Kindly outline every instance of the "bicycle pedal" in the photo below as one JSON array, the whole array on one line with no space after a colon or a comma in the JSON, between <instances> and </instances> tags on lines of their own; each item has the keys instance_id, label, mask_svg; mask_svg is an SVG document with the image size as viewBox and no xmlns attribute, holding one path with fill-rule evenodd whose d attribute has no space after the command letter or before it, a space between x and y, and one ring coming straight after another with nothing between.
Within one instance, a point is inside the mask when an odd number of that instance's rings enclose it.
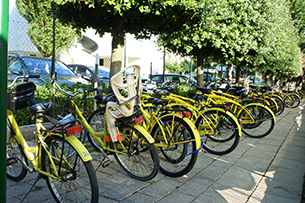
<instances>
[{"instance_id":1,"label":"bicycle pedal","mask_svg":"<svg viewBox=\"0 0 305 203\"><path fill-rule=\"evenodd\" d=\"M105 168L109 166L111 162L110 159L107 159L102 162L102 167Z\"/></svg>"}]
</instances>

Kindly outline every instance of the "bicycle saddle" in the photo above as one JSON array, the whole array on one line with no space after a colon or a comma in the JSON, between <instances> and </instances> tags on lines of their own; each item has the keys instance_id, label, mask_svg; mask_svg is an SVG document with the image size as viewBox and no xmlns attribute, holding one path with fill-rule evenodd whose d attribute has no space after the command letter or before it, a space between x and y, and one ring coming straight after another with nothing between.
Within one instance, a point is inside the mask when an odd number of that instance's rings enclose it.
<instances>
[{"instance_id":1,"label":"bicycle saddle","mask_svg":"<svg viewBox=\"0 0 305 203\"><path fill-rule=\"evenodd\" d=\"M115 94L111 94L109 95L99 95L95 96L95 98L98 104L107 104L107 102L112 101L116 101L116 97Z\"/></svg>"},{"instance_id":2,"label":"bicycle saddle","mask_svg":"<svg viewBox=\"0 0 305 203\"><path fill-rule=\"evenodd\" d=\"M189 93L188 92L188 96L192 99L196 101L197 101L208 99L206 98L208 97L203 94L199 95L201 94Z\"/></svg>"},{"instance_id":3,"label":"bicycle saddle","mask_svg":"<svg viewBox=\"0 0 305 203\"><path fill-rule=\"evenodd\" d=\"M30 106L30 109L31 113L44 113L49 110L53 108L54 106L54 104L50 102L41 102L35 99L30 99L28 102Z\"/></svg>"},{"instance_id":4,"label":"bicycle saddle","mask_svg":"<svg viewBox=\"0 0 305 203\"><path fill-rule=\"evenodd\" d=\"M154 97L150 98L149 97L148 101L156 105L167 105L169 101L170 100L165 99L161 99L153 98Z\"/></svg>"},{"instance_id":5,"label":"bicycle saddle","mask_svg":"<svg viewBox=\"0 0 305 203\"><path fill-rule=\"evenodd\" d=\"M169 91L167 90L159 90L157 89L153 92L157 95L168 95L169 93Z\"/></svg>"}]
</instances>

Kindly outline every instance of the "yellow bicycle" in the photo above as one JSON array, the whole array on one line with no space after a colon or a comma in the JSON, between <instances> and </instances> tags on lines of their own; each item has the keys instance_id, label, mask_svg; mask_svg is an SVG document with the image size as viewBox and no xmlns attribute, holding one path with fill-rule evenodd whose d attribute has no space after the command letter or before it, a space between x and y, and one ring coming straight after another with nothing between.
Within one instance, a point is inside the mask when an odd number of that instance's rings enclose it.
<instances>
[{"instance_id":1,"label":"yellow bicycle","mask_svg":"<svg viewBox=\"0 0 305 203\"><path fill-rule=\"evenodd\" d=\"M6 147L6 165L7 177L14 181L20 181L26 176L27 172L31 173L35 172L39 173L37 180L31 189L42 176L46 181L49 189L56 202L98 202L99 194L97 179L91 162L92 158L89 152L79 140L74 136L81 131L80 125L75 125L76 120L71 117L60 120L51 128L48 129L42 125L42 117L46 115L46 112L55 106L49 102L40 102L34 99L34 92L37 88L33 82L22 83L10 88L15 84L17 80L30 78L38 76L18 76L8 88L12 89L7 94L7 124ZM13 112L29 106L36 119L36 129L34 133L36 136L36 143L32 146L25 140L14 117ZM32 166L27 162L31 162Z\"/></svg>"},{"instance_id":2,"label":"yellow bicycle","mask_svg":"<svg viewBox=\"0 0 305 203\"><path fill-rule=\"evenodd\" d=\"M142 123L144 127L152 136L155 140L155 145L157 148L160 161L160 171L164 174L173 177L178 177L187 174L193 167L196 162L198 154L197 152L202 148L203 142L201 144L200 136L196 127L184 114L181 110L172 114L171 109L168 113L166 106L169 101L165 99L149 98L145 103L142 99L141 111L145 122Z\"/></svg>"}]
</instances>

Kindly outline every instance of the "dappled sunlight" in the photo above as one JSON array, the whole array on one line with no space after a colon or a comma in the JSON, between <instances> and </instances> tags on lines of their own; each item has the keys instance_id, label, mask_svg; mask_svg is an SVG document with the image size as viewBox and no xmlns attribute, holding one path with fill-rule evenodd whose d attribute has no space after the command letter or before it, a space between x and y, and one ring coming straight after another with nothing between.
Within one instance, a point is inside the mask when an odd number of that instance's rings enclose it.
<instances>
[{"instance_id":1,"label":"dappled sunlight","mask_svg":"<svg viewBox=\"0 0 305 203\"><path fill-rule=\"evenodd\" d=\"M299 109L299 116L296 117L296 121L297 125L298 125L297 130L300 130L300 128L302 124L302 112L304 108L305 104L302 105L298 107Z\"/></svg>"}]
</instances>

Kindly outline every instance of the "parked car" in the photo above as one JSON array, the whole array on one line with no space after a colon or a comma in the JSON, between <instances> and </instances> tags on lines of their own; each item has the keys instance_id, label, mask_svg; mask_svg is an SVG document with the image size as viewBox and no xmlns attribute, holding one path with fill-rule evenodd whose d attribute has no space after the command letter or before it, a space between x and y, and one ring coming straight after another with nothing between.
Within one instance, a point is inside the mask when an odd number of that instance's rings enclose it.
<instances>
[{"instance_id":1,"label":"parked car","mask_svg":"<svg viewBox=\"0 0 305 203\"><path fill-rule=\"evenodd\" d=\"M204 74L204 82L208 81L206 80L211 81L215 81L218 79L212 76L213 75L208 75ZM191 78L192 76L193 80L197 81L197 75L192 75Z\"/></svg>"},{"instance_id":2,"label":"parked car","mask_svg":"<svg viewBox=\"0 0 305 203\"><path fill-rule=\"evenodd\" d=\"M94 82L95 68L96 67L82 65L80 64L68 64L67 66L77 75L91 82ZM109 82L109 80L110 70L106 68L103 67L99 67L98 70L98 81Z\"/></svg>"},{"instance_id":3,"label":"parked car","mask_svg":"<svg viewBox=\"0 0 305 203\"><path fill-rule=\"evenodd\" d=\"M9 55L8 58L8 68L7 73L8 79L8 83L12 82L17 76L24 75L40 75L40 78L36 79L29 79L37 85L42 85L50 82L49 80L51 72L52 63L52 59L48 58L40 57L29 56ZM55 72L57 73L57 77L58 83L62 83L73 84L79 82L83 84L90 84L87 80L81 78L75 75L65 64L60 61L56 60L55 65Z\"/></svg>"},{"instance_id":4,"label":"parked car","mask_svg":"<svg viewBox=\"0 0 305 203\"><path fill-rule=\"evenodd\" d=\"M164 74L164 82L163 79L163 74L155 74L151 76L151 80L156 83L159 84L169 81L173 83L184 84L195 84L195 82L191 77L191 81L188 76L184 75L174 74Z\"/></svg>"},{"instance_id":5,"label":"parked car","mask_svg":"<svg viewBox=\"0 0 305 203\"><path fill-rule=\"evenodd\" d=\"M151 79L147 77L142 75L141 78L142 85L143 89L143 93L152 94L154 89L158 88L157 87L156 83L152 81L151 80Z\"/></svg>"}]
</instances>

